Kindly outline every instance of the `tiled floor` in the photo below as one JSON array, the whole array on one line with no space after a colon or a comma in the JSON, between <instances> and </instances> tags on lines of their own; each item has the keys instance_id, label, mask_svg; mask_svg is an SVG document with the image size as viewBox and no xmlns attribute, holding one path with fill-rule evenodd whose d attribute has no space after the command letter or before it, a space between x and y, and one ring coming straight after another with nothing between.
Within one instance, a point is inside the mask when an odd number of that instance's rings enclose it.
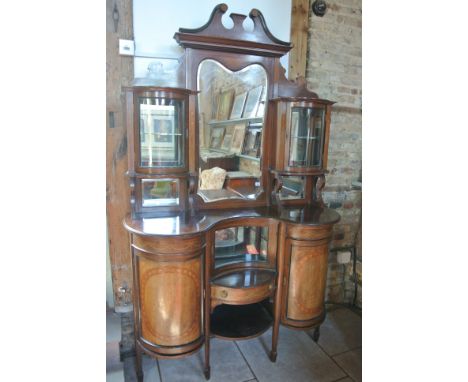
<instances>
[{"instance_id":1,"label":"tiled floor","mask_svg":"<svg viewBox=\"0 0 468 382\"><path fill-rule=\"evenodd\" d=\"M315 343L311 337L312 333L287 329L281 326L278 347L277 363L270 363L268 356L271 340L271 329L256 339L241 341L225 341L217 339L211 339L211 382L300 382L304 381L327 382L361 382L361 317L347 308L339 308L328 312L326 320L322 325L319 342ZM203 369L203 350L191 356L175 360L154 360L144 355L143 362L144 382L204 382ZM124 370L126 382L136 382L134 358L126 358Z\"/></svg>"},{"instance_id":2,"label":"tiled floor","mask_svg":"<svg viewBox=\"0 0 468 382\"><path fill-rule=\"evenodd\" d=\"M124 382L124 364L120 362L120 355L119 342L121 339L121 320L119 315L113 312L109 311L106 314L106 382Z\"/></svg>"}]
</instances>

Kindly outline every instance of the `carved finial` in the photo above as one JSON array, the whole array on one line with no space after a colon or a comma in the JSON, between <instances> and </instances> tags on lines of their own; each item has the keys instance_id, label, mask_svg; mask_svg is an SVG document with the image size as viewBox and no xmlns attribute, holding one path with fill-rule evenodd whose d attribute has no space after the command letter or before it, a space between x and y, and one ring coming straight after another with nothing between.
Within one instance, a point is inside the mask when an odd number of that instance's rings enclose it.
<instances>
[{"instance_id":1,"label":"carved finial","mask_svg":"<svg viewBox=\"0 0 468 382\"><path fill-rule=\"evenodd\" d=\"M322 174L316 178L315 191L315 195L314 200L320 203L323 204L323 195L322 197L323 190L325 186L325 176Z\"/></svg>"},{"instance_id":2,"label":"carved finial","mask_svg":"<svg viewBox=\"0 0 468 382\"><path fill-rule=\"evenodd\" d=\"M225 13L226 12L228 8L227 4L223 3L219 4L215 7L215 11L219 6L219 10L223 13Z\"/></svg>"},{"instance_id":3,"label":"carved finial","mask_svg":"<svg viewBox=\"0 0 468 382\"><path fill-rule=\"evenodd\" d=\"M244 32L243 22L247 17L246 15L231 13L230 16L234 23L233 31L236 31L241 33Z\"/></svg>"}]
</instances>

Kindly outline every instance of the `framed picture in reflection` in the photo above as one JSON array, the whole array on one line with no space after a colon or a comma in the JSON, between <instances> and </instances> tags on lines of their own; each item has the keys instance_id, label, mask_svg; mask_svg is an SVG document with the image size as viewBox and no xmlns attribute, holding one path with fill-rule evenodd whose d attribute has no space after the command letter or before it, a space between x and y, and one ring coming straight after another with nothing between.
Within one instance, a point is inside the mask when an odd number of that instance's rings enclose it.
<instances>
[{"instance_id":1,"label":"framed picture in reflection","mask_svg":"<svg viewBox=\"0 0 468 382\"><path fill-rule=\"evenodd\" d=\"M263 86L259 86L252 89L248 92L247 98L243 113L243 117L245 118L249 118L254 117L257 115L257 111L259 106L260 99L263 91Z\"/></svg>"},{"instance_id":2,"label":"framed picture in reflection","mask_svg":"<svg viewBox=\"0 0 468 382\"><path fill-rule=\"evenodd\" d=\"M218 104L217 119L220 120L226 120L229 118L234 94L234 90L230 89L221 93L219 99Z\"/></svg>"},{"instance_id":3,"label":"framed picture in reflection","mask_svg":"<svg viewBox=\"0 0 468 382\"><path fill-rule=\"evenodd\" d=\"M222 143L225 131L223 127L215 127L217 128L213 128L211 133L210 148L219 149Z\"/></svg>"},{"instance_id":4,"label":"framed picture in reflection","mask_svg":"<svg viewBox=\"0 0 468 382\"><path fill-rule=\"evenodd\" d=\"M246 127L244 124L239 124L241 125L236 125L234 128L230 150L231 153L240 154L241 152L244 140L245 131Z\"/></svg>"},{"instance_id":5,"label":"framed picture in reflection","mask_svg":"<svg viewBox=\"0 0 468 382\"><path fill-rule=\"evenodd\" d=\"M242 154L253 157L259 157L260 153L261 139L261 130L257 129L248 129L245 135L243 147Z\"/></svg>"},{"instance_id":6,"label":"framed picture in reflection","mask_svg":"<svg viewBox=\"0 0 468 382\"><path fill-rule=\"evenodd\" d=\"M247 97L247 93L243 91L243 93L238 94L235 96L233 105L230 117L230 119L238 119L242 117L242 115L244 108L245 102Z\"/></svg>"},{"instance_id":7,"label":"framed picture in reflection","mask_svg":"<svg viewBox=\"0 0 468 382\"><path fill-rule=\"evenodd\" d=\"M153 141L155 147L172 147L174 144L174 127L172 119L153 119Z\"/></svg>"}]
</instances>

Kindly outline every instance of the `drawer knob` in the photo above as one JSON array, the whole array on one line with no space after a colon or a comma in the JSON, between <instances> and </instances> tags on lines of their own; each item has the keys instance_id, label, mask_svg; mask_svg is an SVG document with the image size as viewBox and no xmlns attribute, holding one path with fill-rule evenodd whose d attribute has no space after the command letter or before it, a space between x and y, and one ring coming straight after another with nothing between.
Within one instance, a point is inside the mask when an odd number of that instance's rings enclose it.
<instances>
[{"instance_id":1,"label":"drawer knob","mask_svg":"<svg viewBox=\"0 0 468 382\"><path fill-rule=\"evenodd\" d=\"M228 296L228 292L225 290L221 290L220 295L222 298L226 298Z\"/></svg>"}]
</instances>

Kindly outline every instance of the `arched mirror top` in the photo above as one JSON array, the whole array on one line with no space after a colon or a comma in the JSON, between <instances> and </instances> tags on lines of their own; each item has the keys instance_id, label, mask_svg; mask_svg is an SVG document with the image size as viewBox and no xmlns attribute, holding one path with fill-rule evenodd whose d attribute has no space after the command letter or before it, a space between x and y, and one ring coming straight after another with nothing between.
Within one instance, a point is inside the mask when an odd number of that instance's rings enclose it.
<instances>
[{"instance_id":1,"label":"arched mirror top","mask_svg":"<svg viewBox=\"0 0 468 382\"><path fill-rule=\"evenodd\" d=\"M198 98L199 169L198 195L207 203L223 200L256 200L263 190L261 179L262 171L262 148L265 114L268 89L268 80L265 68L258 64L249 65L238 71L232 71L213 59L206 59L200 63L197 74Z\"/></svg>"}]
</instances>

